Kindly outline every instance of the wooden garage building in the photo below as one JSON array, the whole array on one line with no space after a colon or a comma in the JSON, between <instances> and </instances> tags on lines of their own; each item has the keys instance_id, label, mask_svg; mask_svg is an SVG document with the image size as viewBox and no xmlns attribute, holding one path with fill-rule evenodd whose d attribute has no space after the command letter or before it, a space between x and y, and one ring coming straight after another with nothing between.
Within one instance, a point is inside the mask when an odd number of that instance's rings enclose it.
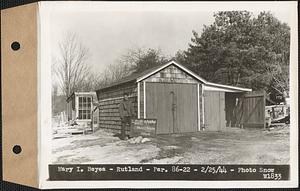
<instances>
[{"instance_id":1,"label":"wooden garage building","mask_svg":"<svg viewBox=\"0 0 300 191\"><path fill-rule=\"evenodd\" d=\"M120 119L118 111L118 106L123 97L124 92L128 93L134 104L135 111L138 118L142 118L157 119L157 134L164 134L202 131L202 129L214 131L220 131L228 126L235 126L238 120L242 124L245 116L241 116L239 120L233 111L241 103L238 99L249 94L248 92L252 93L250 89L212 83L205 80L190 70L174 61L171 61L167 63L147 70L141 73L135 73L117 82L96 91L99 102L99 128L120 129ZM257 121L257 117L264 118L264 114L260 114L253 120ZM251 100L251 104L260 105L255 103Z\"/></svg>"}]
</instances>

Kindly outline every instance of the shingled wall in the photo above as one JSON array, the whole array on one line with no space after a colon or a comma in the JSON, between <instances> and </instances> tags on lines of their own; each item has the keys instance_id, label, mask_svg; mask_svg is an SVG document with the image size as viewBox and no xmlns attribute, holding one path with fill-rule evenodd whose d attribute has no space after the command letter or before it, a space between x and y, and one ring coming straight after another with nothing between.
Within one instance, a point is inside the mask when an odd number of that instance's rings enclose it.
<instances>
[{"instance_id":1,"label":"shingled wall","mask_svg":"<svg viewBox=\"0 0 300 191\"><path fill-rule=\"evenodd\" d=\"M123 98L124 93L128 93L129 95L129 99L131 99L134 105L134 109L136 114L137 112L137 87L136 83L128 83L130 84L121 85L121 86L104 89L97 91L97 94L99 102L99 127L102 128L112 129L116 130L120 130L121 128L121 122L119 112L119 105Z\"/></svg>"}]
</instances>

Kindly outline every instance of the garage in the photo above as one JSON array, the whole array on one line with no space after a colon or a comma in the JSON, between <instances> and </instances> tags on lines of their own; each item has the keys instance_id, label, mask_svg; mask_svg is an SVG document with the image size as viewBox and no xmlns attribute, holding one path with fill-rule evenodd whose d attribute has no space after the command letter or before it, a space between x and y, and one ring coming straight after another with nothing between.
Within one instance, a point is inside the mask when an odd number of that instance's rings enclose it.
<instances>
[{"instance_id":1,"label":"garage","mask_svg":"<svg viewBox=\"0 0 300 191\"><path fill-rule=\"evenodd\" d=\"M117 107L123 98L123 94L127 93L132 101L137 118L142 119L157 119L156 134L166 134L196 132L201 130L220 131L226 128L228 115L225 110L231 107L229 98L227 105L225 95L228 93L236 93L243 94L251 91L251 89L236 87L208 82L190 70L174 61L151 68L141 73L134 73L106 87L104 87L96 91L99 102L99 127L120 130L121 123Z\"/></svg>"},{"instance_id":2,"label":"garage","mask_svg":"<svg viewBox=\"0 0 300 191\"><path fill-rule=\"evenodd\" d=\"M196 132L198 128L197 126L198 120L197 111L198 113L197 102L195 105L194 100L197 100L197 84L181 84L159 83L153 83L149 82L151 83L147 83L146 89L147 95L146 104L147 108L146 113L147 118L152 118L157 119L157 127L158 125L157 133L160 134L180 133L189 132Z\"/></svg>"}]
</instances>

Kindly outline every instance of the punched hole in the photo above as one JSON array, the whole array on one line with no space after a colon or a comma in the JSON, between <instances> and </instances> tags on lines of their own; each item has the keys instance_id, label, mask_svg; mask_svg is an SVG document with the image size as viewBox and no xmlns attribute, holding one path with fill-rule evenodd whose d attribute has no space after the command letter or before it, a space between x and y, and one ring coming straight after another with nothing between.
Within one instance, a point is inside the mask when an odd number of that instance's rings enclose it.
<instances>
[{"instance_id":1,"label":"punched hole","mask_svg":"<svg viewBox=\"0 0 300 191\"><path fill-rule=\"evenodd\" d=\"M20 145L16 145L13 147L13 151L16 155L17 154L21 153L22 149Z\"/></svg>"},{"instance_id":2,"label":"punched hole","mask_svg":"<svg viewBox=\"0 0 300 191\"><path fill-rule=\"evenodd\" d=\"M15 51L19 50L20 48L20 43L15 41L15 43L14 41L11 45L11 48Z\"/></svg>"}]
</instances>

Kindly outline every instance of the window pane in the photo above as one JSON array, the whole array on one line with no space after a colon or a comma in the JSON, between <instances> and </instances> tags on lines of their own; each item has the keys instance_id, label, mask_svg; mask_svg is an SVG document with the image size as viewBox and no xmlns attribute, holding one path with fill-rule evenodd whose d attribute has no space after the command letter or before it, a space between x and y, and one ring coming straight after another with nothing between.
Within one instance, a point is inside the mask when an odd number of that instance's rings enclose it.
<instances>
[{"instance_id":1,"label":"window pane","mask_svg":"<svg viewBox=\"0 0 300 191\"><path fill-rule=\"evenodd\" d=\"M79 110L79 119L82 119L82 112L83 111Z\"/></svg>"},{"instance_id":2,"label":"window pane","mask_svg":"<svg viewBox=\"0 0 300 191\"><path fill-rule=\"evenodd\" d=\"M80 98L79 96L79 108L82 108L82 101L83 101L81 96Z\"/></svg>"},{"instance_id":3,"label":"window pane","mask_svg":"<svg viewBox=\"0 0 300 191\"><path fill-rule=\"evenodd\" d=\"M92 101L92 97L87 97L81 96L83 97L79 97L79 109L78 107L79 113L79 119L91 119L92 115L91 117L91 109Z\"/></svg>"}]
</instances>

